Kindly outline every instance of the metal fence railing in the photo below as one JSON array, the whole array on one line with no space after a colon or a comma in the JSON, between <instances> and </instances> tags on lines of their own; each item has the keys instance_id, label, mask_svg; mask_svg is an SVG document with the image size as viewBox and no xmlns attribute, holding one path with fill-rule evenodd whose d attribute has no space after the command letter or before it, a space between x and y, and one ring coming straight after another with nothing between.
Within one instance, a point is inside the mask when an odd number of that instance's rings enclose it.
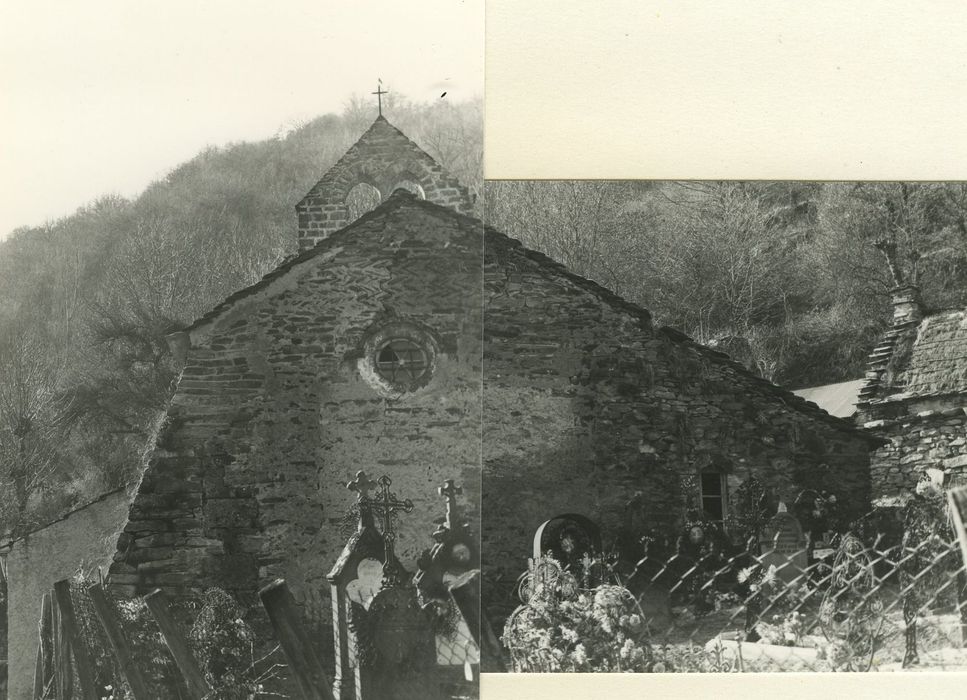
<instances>
[{"instance_id":1,"label":"metal fence railing","mask_svg":"<svg viewBox=\"0 0 967 700\"><path fill-rule=\"evenodd\" d=\"M505 585L499 596L516 598L517 607L502 619L491 617L502 632L501 645L510 670L518 672L669 671L673 672L955 670L967 670L967 582L958 543L952 534L910 527L898 542L881 533L848 532L822 548L808 547L783 553L750 547L737 552L711 546L697 551L649 551L631 566L602 556L586 556L582 562L561 563L547 556L534 560L513 587Z\"/></svg>"}]
</instances>

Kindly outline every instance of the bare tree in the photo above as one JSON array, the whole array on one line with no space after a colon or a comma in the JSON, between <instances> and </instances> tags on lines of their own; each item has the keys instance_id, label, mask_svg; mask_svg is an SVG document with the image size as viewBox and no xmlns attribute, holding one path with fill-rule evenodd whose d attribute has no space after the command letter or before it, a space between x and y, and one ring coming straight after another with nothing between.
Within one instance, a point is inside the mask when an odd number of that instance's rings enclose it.
<instances>
[{"instance_id":1,"label":"bare tree","mask_svg":"<svg viewBox=\"0 0 967 700\"><path fill-rule=\"evenodd\" d=\"M937 243L950 219L952 199L944 184L899 182L895 183L866 183L832 184L825 188L820 220L826 228L866 243L879 252L888 271L890 285L919 284L921 260Z\"/></svg>"},{"instance_id":2,"label":"bare tree","mask_svg":"<svg viewBox=\"0 0 967 700\"><path fill-rule=\"evenodd\" d=\"M697 182L693 183L669 183L656 190L652 209L638 222L640 279L646 286L642 295L667 321L701 338L727 334L749 338L753 326L781 324L788 312L788 300L796 291L796 236L777 214L776 208L766 204L760 185L738 182L716 183Z\"/></svg>"},{"instance_id":3,"label":"bare tree","mask_svg":"<svg viewBox=\"0 0 967 700\"><path fill-rule=\"evenodd\" d=\"M46 355L44 343L27 331L16 333L0 352L0 476L7 498L2 504L4 524L17 535L30 524L28 508L33 497L43 491L50 483L58 469L60 458L58 449L65 417L70 410L57 390L58 370Z\"/></svg>"},{"instance_id":4,"label":"bare tree","mask_svg":"<svg viewBox=\"0 0 967 700\"><path fill-rule=\"evenodd\" d=\"M490 224L561 263L574 273L594 280L619 294L635 294L629 279L632 248L639 242L618 225L624 206L641 186L634 183L602 181L493 181L487 183L485 220Z\"/></svg>"}]
</instances>

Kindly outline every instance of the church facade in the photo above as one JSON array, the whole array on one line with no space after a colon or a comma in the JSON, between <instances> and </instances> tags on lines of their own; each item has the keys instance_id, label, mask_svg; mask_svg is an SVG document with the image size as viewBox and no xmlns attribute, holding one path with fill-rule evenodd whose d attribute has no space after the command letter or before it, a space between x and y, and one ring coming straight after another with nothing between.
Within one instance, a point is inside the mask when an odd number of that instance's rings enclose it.
<instances>
[{"instance_id":1,"label":"church facade","mask_svg":"<svg viewBox=\"0 0 967 700\"><path fill-rule=\"evenodd\" d=\"M479 446L481 400L481 307L482 225L459 212L473 207L468 192L381 116L298 207L300 251L253 286L238 292L169 341L183 369L163 427L120 536L108 582L123 595L140 595L157 586L176 600L190 599L214 585L257 607L257 588L279 577L286 580L310 625L322 630L331 624L328 574L345 546L347 513L356 498L345 486L358 470L392 479L393 492L414 502L413 512L401 516L394 548L408 568L428 545L443 509L436 489L448 478L462 487L469 518L479 522ZM382 205L346 226L349 213L344 200L354 181L386 189L404 180L403 189L385 193ZM331 644L331 633L319 633L322 649Z\"/></svg>"},{"instance_id":2,"label":"church facade","mask_svg":"<svg viewBox=\"0 0 967 700\"><path fill-rule=\"evenodd\" d=\"M578 513L600 524L606 539L677 526L690 506L723 523L732 515L734 492L754 476L776 501L790 501L805 487L836 492L847 512L865 513L870 499L869 450L876 442L868 434L759 377L723 355L653 323L650 314L467 215L474 205L461 185L381 116L298 206L300 252L256 284L238 292L170 340L182 370L167 417L121 533L108 581L125 596L160 587L175 599L197 597L206 587L219 586L252 604L259 586L284 577L326 649L332 612L326 576L345 544L344 515L355 499L345 485L358 470L391 477L394 492L413 501L413 512L401 516L395 554L412 571L442 512L436 488L451 478L463 488L462 502L480 537L484 575L518 574L526 565L534 533L541 523L561 513ZM360 182L378 190L379 206L354 221L346 199Z\"/></svg>"}]
</instances>

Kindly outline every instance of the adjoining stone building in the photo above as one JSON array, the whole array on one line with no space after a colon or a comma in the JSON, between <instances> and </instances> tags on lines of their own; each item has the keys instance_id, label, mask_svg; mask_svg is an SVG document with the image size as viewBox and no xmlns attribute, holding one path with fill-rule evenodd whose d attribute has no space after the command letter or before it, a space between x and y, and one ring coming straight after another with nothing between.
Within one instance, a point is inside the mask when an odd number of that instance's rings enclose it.
<instances>
[{"instance_id":1,"label":"adjoining stone building","mask_svg":"<svg viewBox=\"0 0 967 700\"><path fill-rule=\"evenodd\" d=\"M896 505L912 493L921 477L929 470L940 470L948 484L967 482L967 322L967 309L958 309L929 312L924 309L919 289L911 285L893 290L894 315L891 327L869 358L865 384L860 391L857 420L867 429L888 438L870 457L874 500L883 505Z\"/></svg>"}]
</instances>

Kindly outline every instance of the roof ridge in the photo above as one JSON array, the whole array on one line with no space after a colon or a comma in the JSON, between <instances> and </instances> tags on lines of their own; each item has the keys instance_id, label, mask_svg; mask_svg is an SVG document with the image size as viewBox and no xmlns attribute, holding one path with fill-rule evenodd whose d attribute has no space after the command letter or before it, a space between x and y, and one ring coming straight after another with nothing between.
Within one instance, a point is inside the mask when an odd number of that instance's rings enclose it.
<instances>
[{"instance_id":1,"label":"roof ridge","mask_svg":"<svg viewBox=\"0 0 967 700\"><path fill-rule=\"evenodd\" d=\"M257 281L231 294L206 313L196 319L181 331L189 332L202 326L219 316L237 301L267 286L272 281L280 277L295 266L314 258L329 248L335 247L334 242L345 237L349 231L380 216L388 214L410 199L416 200L417 196L405 190L400 189L391 194L387 200L358 218L343 228L336 231L310 248L286 257L275 267L266 273Z\"/></svg>"},{"instance_id":2,"label":"roof ridge","mask_svg":"<svg viewBox=\"0 0 967 700\"><path fill-rule=\"evenodd\" d=\"M652 314L647 309L625 299L597 282L572 272L561 263L538 251L526 247L522 242L503 233L479 219L418 197L406 190L397 190L384 202L345 227L335 232L312 247L286 260L253 284L236 292L183 330L192 331L215 319L236 302L265 287L297 265L312 259L342 240L355 228L367 222L390 213L404 204L411 204L444 217L452 218L462 225L478 226L482 227L485 250L488 239L507 245L541 267L552 271L594 295L610 306L635 318L652 329ZM703 345L677 329L662 327L656 330L672 341L689 347L703 355L725 365L789 406L826 422L840 429L875 439L850 421L833 416L816 405L796 395L792 391L760 377L724 353Z\"/></svg>"},{"instance_id":3,"label":"roof ridge","mask_svg":"<svg viewBox=\"0 0 967 700\"><path fill-rule=\"evenodd\" d=\"M324 183L328 175L346 162L351 160L357 156L356 148L365 140L370 133L377 129L389 128L397 136L416 149L424 156L435 163L437 162L427 151L382 115L379 115L361 135L354 140L352 144L333 165L328 168L296 204L297 210L308 200L318 195L320 186Z\"/></svg>"},{"instance_id":4,"label":"roof ridge","mask_svg":"<svg viewBox=\"0 0 967 700\"><path fill-rule=\"evenodd\" d=\"M850 420L833 416L814 403L800 397L791 391L759 376L724 353L699 343L678 329L664 326L656 330L674 342L690 347L701 354L729 367L738 374L745 377L792 408L828 423L833 427L858 435L880 443L881 439L862 429ZM644 315L650 322L652 318L650 311L629 301L598 283L569 271L560 263L540 252L527 248L520 241L498 231L492 227L485 225L485 231L520 248L526 257L561 271L567 277L598 296L607 303L640 318Z\"/></svg>"}]
</instances>

